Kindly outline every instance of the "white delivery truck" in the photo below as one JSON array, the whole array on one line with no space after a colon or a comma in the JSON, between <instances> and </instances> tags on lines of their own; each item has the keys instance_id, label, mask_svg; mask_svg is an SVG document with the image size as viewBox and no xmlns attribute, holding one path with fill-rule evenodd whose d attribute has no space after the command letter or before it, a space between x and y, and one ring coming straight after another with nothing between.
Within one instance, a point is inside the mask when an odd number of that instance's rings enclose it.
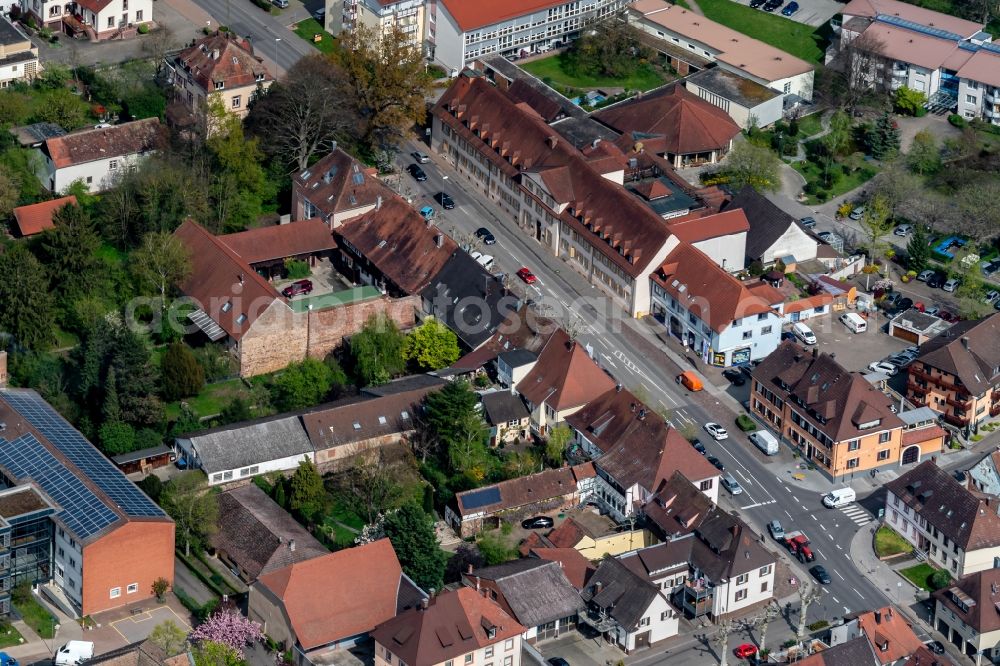
<instances>
[{"instance_id":1,"label":"white delivery truck","mask_svg":"<svg viewBox=\"0 0 1000 666\"><path fill-rule=\"evenodd\" d=\"M56 651L53 661L55 666L75 666L81 662L92 658L94 653L94 643L89 641L71 640Z\"/></svg>"},{"instance_id":2,"label":"white delivery truck","mask_svg":"<svg viewBox=\"0 0 1000 666\"><path fill-rule=\"evenodd\" d=\"M856 493L854 489L847 487L833 490L824 496L822 501L824 505L829 508L837 508L848 505L856 500Z\"/></svg>"},{"instance_id":3,"label":"white delivery truck","mask_svg":"<svg viewBox=\"0 0 1000 666\"><path fill-rule=\"evenodd\" d=\"M816 337L809 327L805 323L799 322L792 325L792 334L801 341L804 345L815 345L817 341Z\"/></svg>"},{"instance_id":4,"label":"white delivery truck","mask_svg":"<svg viewBox=\"0 0 1000 666\"><path fill-rule=\"evenodd\" d=\"M764 453L769 456L776 455L779 451L779 442L770 432L763 430L759 430L750 434L751 441Z\"/></svg>"},{"instance_id":5,"label":"white delivery truck","mask_svg":"<svg viewBox=\"0 0 1000 666\"><path fill-rule=\"evenodd\" d=\"M866 331L867 323L865 319L856 313L851 312L843 314L840 318L840 321L850 330L855 333L861 333Z\"/></svg>"}]
</instances>

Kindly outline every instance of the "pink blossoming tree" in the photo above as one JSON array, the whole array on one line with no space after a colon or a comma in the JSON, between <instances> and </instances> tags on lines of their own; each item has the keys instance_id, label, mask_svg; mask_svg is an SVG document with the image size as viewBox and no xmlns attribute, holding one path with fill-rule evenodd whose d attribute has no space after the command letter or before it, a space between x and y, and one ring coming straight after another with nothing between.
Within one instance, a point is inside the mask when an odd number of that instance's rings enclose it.
<instances>
[{"instance_id":1,"label":"pink blossoming tree","mask_svg":"<svg viewBox=\"0 0 1000 666\"><path fill-rule=\"evenodd\" d=\"M263 635L260 624L250 620L238 612L232 609L223 609L211 615L191 633L190 639L195 642L216 642L230 647L239 655L240 659L244 658L243 648L262 639Z\"/></svg>"}]
</instances>

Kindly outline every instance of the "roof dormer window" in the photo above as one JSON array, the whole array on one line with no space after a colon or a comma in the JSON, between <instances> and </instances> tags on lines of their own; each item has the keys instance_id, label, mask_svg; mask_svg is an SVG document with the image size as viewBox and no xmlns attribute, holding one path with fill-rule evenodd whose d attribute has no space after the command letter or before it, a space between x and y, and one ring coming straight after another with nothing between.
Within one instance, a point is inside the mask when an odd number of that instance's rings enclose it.
<instances>
[{"instance_id":1,"label":"roof dormer window","mask_svg":"<svg viewBox=\"0 0 1000 666\"><path fill-rule=\"evenodd\" d=\"M214 81L214 89L216 90L220 90L224 89L225 85L224 81Z\"/></svg>"}]
</instances>

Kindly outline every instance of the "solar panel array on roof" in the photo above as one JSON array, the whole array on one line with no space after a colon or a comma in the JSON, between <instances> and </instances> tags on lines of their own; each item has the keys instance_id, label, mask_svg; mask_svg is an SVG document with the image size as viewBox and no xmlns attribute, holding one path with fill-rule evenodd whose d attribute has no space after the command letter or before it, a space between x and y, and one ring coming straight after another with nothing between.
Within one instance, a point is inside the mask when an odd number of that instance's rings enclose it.
<instances>
[{"instance_id":1,"label":"solar panel array on roof","mask_svg":"<svg viewBox=\"0 0 1000 666\"><path fill-rule=\"evenodd\" d=\"M32 391L5 391L2 397L89 479L96 485L126 514L137 517L163 517L166 513L132 483L105 457L36 393Z\"/></svg>"},{"instance_id":2,"label":"solar panel array on roof","mask_svg":"<svg viewBox=\"0 0 1000 666\"><path fill-rule=\"evenodd\" d=\"M32 434L28 433L12 441L0 440L0 464L19 480L32 479L63 508L57 515L79 539L86 539L119 520L119 516L58 460Z\"/></svg>"},{"instance_id":3,"label":"solar panel array on roof","mask_svg":"<svg viewBox=\"0 0 1000 666\"><path fill-rule=\"evenodd\" d=\"M462 504L467 509L474 509L497 503L501 501L500 490L496 487L490 487L471 492L462 496Z\"/></svg>"},{"instance_id":4,"label":"solar panel array on roof","mask_svg":"<svg viewBox=\"0 0 1000 666\"><path fill-rule=\"evenodd\" d=\"M952 41L962 41L964 38L960 35L939 28L935 28L911 21L892 15L878 14L875 20L885 23L935 37Z\"/></svg>"}]
</instances>

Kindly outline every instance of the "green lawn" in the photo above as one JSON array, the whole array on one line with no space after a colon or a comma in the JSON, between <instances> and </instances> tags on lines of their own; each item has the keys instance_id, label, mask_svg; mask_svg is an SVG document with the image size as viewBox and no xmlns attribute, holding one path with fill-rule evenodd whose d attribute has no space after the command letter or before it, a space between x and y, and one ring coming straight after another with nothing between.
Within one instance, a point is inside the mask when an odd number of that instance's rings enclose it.
<instances>
[{"instance_id":1,"label":"green lawn","mask_svg":"<svg viewBox=\"0 0 1000 666\"><path fill-rule=\"evenodd\" d=\"M54 637L56 619L36 600L29 593L29 596L22 598L15 605L15 609L27 625L33 629L42 639L50 639Z\"/></svg>"},{"instance_id":2,"label":"green lawn","mask_svg":"<svg viewBox=\"0 0 1000 666\"><path fill-rule=\"evenodd\" d=\"M12 626L8 624L4 628L0 629L0 648L5 648L21 644L22 637L20 633Z\"/></svg>"},{"instance_id":3,"label":"green lawn","mask_svg":"<svg viewBox=\"0 0 1000 666\"><path fill-rule=\"evenodd\" d=\"M329 33L325 31L320 23L312 18L308 18L295 25L294 32L303 39L307 41L323 53L332 53L336 48L336 39ZM323 38L318 42L314 42L314 36L318 34Z\"/></svg>"},{"instance_id":4,"label":"green lawn","mask_svg":"<svg viewBox=\"0 0 1000 666\"><path fill-rule=\"evenodd\" d=\"M842 175L839 180L835 182L831 188L825 190L828 194L826 201L841 195L865 183L877 174L877 168L867 164L861 168L849 174ZM810 161L800 161L793 164L793 168L802 174L808 182L818 183L822 174L822 167ZM822 203L813 195L807 195L806 204L812 204ZM838 165L832 168L839 168Z\"/></svg>"},{"instance_id":5,"label":"green lawn","mask_svg":"<svg viewBox=\"0 0 1000 666\"><path fill-rule=\"evenodd\" d=\"M563 70L563 57L561 53L546 58L522 64L522 68L539 78L558 86L577 89L610 88L616 87L630 89L636 89L644 91L660 86L667 81L667 77L651 65L644 65L639 67L634 74L626 78L595 77L586 75L574 76Z\"/></svg>"},{"instance_id":6,"label":"green lawn","mask_svg":"<svg viewBox=\"0 0 1000 666\"><path fill-rule=\"evenodd\" d=\"M798 119L799 131L799 135L795 138L800 139L810 137L822 131L822 124L821 122L822 112L811 114Z\"/></svg>"},{"instance_id":7,"label":"green lawn","mask_svg":"<svg viewBox=\"0 0 1000 666\"><path fill-rule=\"evenodd\" d=\"M938 569L926 563L920 563L920 564L904 569L897 571L919 588L929 591L933 591L933 587L930 584L929 578Z\"/></svg>"},{"instance_id":8,"label":"green lawn","mask_svg":"<svg viewBox=\"0 0 1000 666\"><path fill-rule=\"evenodd\" d=\"M908 542L896 532L887 526L881 526L875 534L875 552L880 557L885 557L905 553L912 550L912 545Z\"/></svg>"},{"instance_id":9,"label":"green lawn","mask_svg":"<svg viewBox=\"0 0 1000 666\"><path fill-rule=\"evenodd\" d=\"M197 416L202 417L212 416L220 413L225 406L236 397L241 396L245 398L249 398L249 393L240 379L237 378L221 382L206 385L199 395L185 400ZM169 419L176 419L180 414L180 406L179 401L166 405L166 414Z\"/></svg>"},{"instance_id":10,"label":"green lawn","mask_svg":"<svg viewBox=\"0 0 1000 666\"><path fill-rule=\"evenodd\" d=\"M737 3L730 0L698 0L698 4L706 17L733 29L772 45L809 62L822 63L826 38L818 32L823 27L817 28Z\"/></svg>"}]
</instances>

